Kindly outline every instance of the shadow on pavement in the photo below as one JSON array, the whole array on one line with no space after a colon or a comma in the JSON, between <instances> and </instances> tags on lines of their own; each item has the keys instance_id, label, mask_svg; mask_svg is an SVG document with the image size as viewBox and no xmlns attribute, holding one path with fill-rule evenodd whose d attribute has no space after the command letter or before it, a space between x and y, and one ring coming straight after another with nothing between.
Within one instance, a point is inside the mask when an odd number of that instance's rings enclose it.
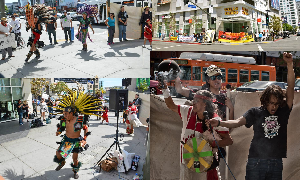
<instances>
[{"instance_id":1,"label":"shadow on pavement","mask_svg":"<svg viewBox=\"0 0 300 180\"><path fill-rule=\"evenodd\" d=\"M37 58L31 59L29 60L27 64L25 61L25 56L24 59L24 66L23 66L19 68L18 68L16 73L12 75L12 78L25 77L30 76L30 73L35 72L42 71L47 69L47 67L44 67L36 68L37 65L43 61L44 60L36 59Z\"/></svg>"},{"instance_id":2,"label":"shadow on pavement","mask_svg":"<svg viewBox=\"0 0 300 180\"><path fill-rule=\"evenodd\" d=\"M81 58L82 59L86 61L93 60L102 60L106 58L103 57L97 57L97 55L92 55L90 54L94 52L92 50L88 50L87 52L82 50L78 50L78 53L74 56L78 56L78 54Z\"/></svg>"},{"instance_id":3,"label":"shadow on pavement","mask_svg":"<svg viewBox=\"0 0 300 180\"><path fill-rule=\"evenodd\" d=\"M17 120L18 121L13 121L4 123L0 123L0 144L10 141L19 139L20 138L26 137L29 132L30 128L29 125L29 121L28 123L24 121L24 125L19 125L19 121Z\"/></svg>"},{"instance_id":4,"label":"shadow on pavement","mask_svg":"<svg viewBox=\"0 0 300 180\"><path fill-rule=\"evenodd\" d=\"M108 52L103 55L106 57L115 57L116 55L117 52L118 56L127 57L140 57L140 54L136 53L125 52L125 55L123 55L121 51L132 48L141 47L142 49L143 41L144 40L129 40L131 41L127 41L117 42L109 47L116 52L116 53L112 52Z\"/></svg>"}]
</instances>

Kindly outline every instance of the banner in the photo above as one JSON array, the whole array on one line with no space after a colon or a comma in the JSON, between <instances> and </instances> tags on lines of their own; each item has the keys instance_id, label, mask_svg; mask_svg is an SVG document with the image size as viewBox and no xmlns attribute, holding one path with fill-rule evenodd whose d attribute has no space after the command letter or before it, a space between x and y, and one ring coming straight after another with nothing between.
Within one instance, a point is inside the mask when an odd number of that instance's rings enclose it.
<instances>
[{"instance_id":1,"label":"banner","mask_svg":"<svg viewBox=\"0 0 300 180\"><path fill-rule=\"evenodd\" d=\"M193 35L189 36L185 36L179 35L178 37L178 41L183 42L193 42L194 40L194 36Z\"/></svg>"},{"instance_id":2,"label":"banner","mask_svg":"<svg viewBox=\"0 0 300 180\"><path fill-rule=\"evenodd\" d=\"M271 2L271 7L277 10L280 10L279 1L280 0L270 0Z\"/></svg>"},{"instance_id":3,"label":"banner","mask_svg":"<svg viewBox=\"0 0 300 180\"><path fill-rule=\"evenodd\" d=\"M15 36L16 35L12 33L7 36L3 34L0 34L0 49L2 49L10 47L16 48Z\"/></svg>"}]
</instances>

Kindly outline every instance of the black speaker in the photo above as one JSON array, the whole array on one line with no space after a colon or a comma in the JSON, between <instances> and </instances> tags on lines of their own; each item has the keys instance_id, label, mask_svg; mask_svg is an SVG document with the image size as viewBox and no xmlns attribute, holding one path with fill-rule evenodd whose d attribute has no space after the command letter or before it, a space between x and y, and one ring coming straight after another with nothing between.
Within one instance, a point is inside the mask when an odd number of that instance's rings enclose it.
<instances>
[{"instance_id":1,"label":"black speaker","mask_svg":"<svg viewBox=\"0 0 300 180\"><path fill-rule=\"evenodd\" d=\"M117 110L121 111L125 109L127 109L128 103L128 90L126 89L110 89L109 98L109 109L110 111L114 111L116 112Z\"/></svg>"}]
</instances>

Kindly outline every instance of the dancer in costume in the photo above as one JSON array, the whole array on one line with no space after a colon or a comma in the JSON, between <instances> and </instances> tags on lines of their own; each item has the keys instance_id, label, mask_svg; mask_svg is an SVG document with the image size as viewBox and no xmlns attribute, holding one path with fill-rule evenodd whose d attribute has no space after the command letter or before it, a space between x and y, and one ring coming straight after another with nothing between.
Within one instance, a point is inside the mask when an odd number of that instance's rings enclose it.
<instances>
[{"instance_id":1,"label":"dancer in costume","mask_svg":"<svg viewBox=\"0 0 300 180\"><path fill-rule=\"evenodd\" d=\"M80 19L80 24L78 29L78 33L76 34L76 38L80 41L81 41L83 45L83 49L81 50L86 51L87 51L87 45L86 41L87 37L89 38L92 43L92 39L91 41L90 36L88 31L88 27L90 27L92 30L94 35L94 31L91 25L91 22L89 17L87 17L87 13L85 12L82 13L83 18Z\"/></svg>"},{"instance_id":2,"label":"dancer in costume","mask_svg":"<svg viewBox=\"0 0 300 180\"><path fill-rule=\"evenodd\" d=\"M287 74L287 79L288 87L285 93L279 86L275 85L268 86L263 92L260 99L261 103L261 107L254 107L250 109L241 117L235 120L223 121L221 122L216 119L208 120L213 127L221 126L231 128L235 128L244 125L249 128L253 125L254 134L249 151L247 164L246 167L246 180L281 180L282 178L283 163L282 158L287 158L287 126L289 118L293 105L295 80L295 76L293 68L293 61L292 54L284 52L283 59L287 64L288 73Z\"/></svg>"},{"instance_id":3,"label":"dancer in costume","mask_svg":"<svg viewBox=\"0 0 300 180\"><path fill-rule=\"evenodd\" d=\"M152 47L152 25L150 19L147 19L146 24L144 28L144 38L145 36L143 48L147 47L145 46L146 44L147 38L150 44L151 49Z\"/></svg>"},{"instance_id":4,"label":"dancer in costume","mask_svg":"<svg viewBox=\"0 0 300 180\"><path fill-rule=\"evenodd\" d=\"M81 162L78 161L78 154L81 150L86 144L87 137L90 133L88 131L87 118L83 118L82 116L78 116L78 114L91 115L96 115L95 112L99 111L97 105L100 100L89 95L85 94L82 92L73 91L68 89L69 93L68 95L63 95L58 105L57 110L63 111L64 117L63 117L56 133L57 136L65 130L67 131L63 138L54 158L54 162L59 164L55 171L59 171L65 164L65 159L73 152L73 163L71 164L75 179L79 178L78 172L81 166ZM84 137L80 136L82 128L84 131Z\"/></svg>"},{"instance_id":5,"label":"dancer in costume","mask_svg":"<svg viewBox=\"0 0 300 180\"><path fill-rule=\"evenodd\" d=\"M216 168L218 166L217 162L220 156L218 150L215 140L215 138L219 147L224 147L232 144L233 142L227 128L213 128L211 132L211 130L204 122L205 117L204 112L206 110L208 114L208 118L216 117L220 118L216 112L216 108L213 102L214 98L213 94L206 90L201 90L197 91L193 99L193 106L181 105L176 105L173 101L170 95L170 91L167 86L165 81L163 92L165 102L168 108L173 111L179 114L182 120L183 126L181 134L181 138L180 142L181 150L180 157L181 155L180 168L180 180L204 179L211 180L218 180L218 173ZM211 166L205 161L199 158L195 153L194 149L187 145L188 140L192 140L196 142L198 138L202 138L205 140L200 143L204 142L208 142L213 151L209 156L213 156L214 160ZM201 164L208 169L205 170L205 173L200 173L196 171L192 171L189 169L193 166L195 169L195 162L197 162L198 157ZM190 153L186 154L183 154L186 148ZM184 160L190 158L190 161L186 162ZM192 157L186 157L192 154ZM212 132L214 135L213 137Z\"/></svg>"},{"instance_id":6,"label":"dancer in costume","mask_svg":"<svg viewBox=\"0 0 300 180\"><path fill-rule=\"evenodd\" d=\"M105 106L103 107L104 111L102 115L103 120L102 118L102 125L104 120L105 121L108 123L109 123L108 116L108 108L109 107Z\"/></svg>"},{"instance_id":7,"label":"dancer in costume","mask_svg":"<svg viewBox=\"0 0 300 180\"><path fill-rule=\"evenodd\" d=\"M134 105L132 101L129 101L129 104L127 109L126 112L128 115L128 117L126 121L126 133L129 134L133 134L134 131L133 126L134 124L137 128L138 127L142 124L137 117L137 114L138 110L136 106Z\"/></svg>"},{"instance_id":8,"label":"dancer in costume","mask_svg":"<svg viewBox=\"0 0 300 180\"><path fill-rule=\"evenodd\" d=\"M32 46L31 47L26 59L25 58L25 62L28 62L33 53L36 54L36 59L40 58L40 53L36 46L38 45L38 47L42 47L43 42L39 41L40 37L42 33L42 23L47 23L49 19L50 14L53 13L50 6L45 6L44 4L40 5L38 4L31 7L29 3L26 6L26 16L27 26L26 28L27 32L30 28L32 32L32 36L29 40L28 45ZM40 43L39 45L38 40Z\"/></svg>"}]
</instances>

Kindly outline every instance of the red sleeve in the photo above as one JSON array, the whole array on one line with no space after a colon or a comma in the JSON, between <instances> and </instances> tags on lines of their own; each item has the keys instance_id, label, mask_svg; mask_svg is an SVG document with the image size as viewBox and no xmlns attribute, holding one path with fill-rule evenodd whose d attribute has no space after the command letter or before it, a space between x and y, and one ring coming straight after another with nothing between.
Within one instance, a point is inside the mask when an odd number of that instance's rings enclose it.
<instances>
[{"instance_id":1,"label":"red sleeve","mask_svg":"<svg viewBox=\"0 0 300 180\"><path fill-rule=\"evenodd\" d=\"M181 118L182 118L181 115L180 109L180 105L176 105L178 106L178 113Z\"/></svg>"}]
</instances>

